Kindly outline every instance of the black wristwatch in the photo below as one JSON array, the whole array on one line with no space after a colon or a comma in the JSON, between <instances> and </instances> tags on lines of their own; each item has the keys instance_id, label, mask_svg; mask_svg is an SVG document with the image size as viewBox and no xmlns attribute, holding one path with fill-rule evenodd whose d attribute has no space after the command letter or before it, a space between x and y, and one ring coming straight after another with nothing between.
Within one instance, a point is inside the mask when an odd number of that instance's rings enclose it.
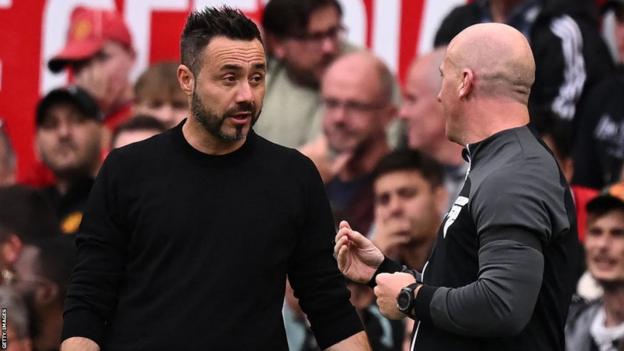
<instances>
[{"instance_id":1,"label":"black wristwatch","mask_svg":"<svg viewBox=\"0 0 624 351\"><path fill-rule=\"evenodd\" d=\"M416 299L415 300L414 292L421 283L413 283L401 289L401 290L397 297L397 306L400 312L409 316L412 310L413 310Z\"/></svg>"}]
</instances>

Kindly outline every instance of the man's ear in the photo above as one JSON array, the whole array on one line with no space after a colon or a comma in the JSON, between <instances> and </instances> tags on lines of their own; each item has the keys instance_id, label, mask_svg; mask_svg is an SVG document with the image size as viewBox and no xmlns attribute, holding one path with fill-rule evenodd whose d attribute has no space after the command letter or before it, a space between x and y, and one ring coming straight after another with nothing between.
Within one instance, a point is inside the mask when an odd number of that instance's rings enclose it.
<instances>
[{"instance_id":1,"label":"man's ear","mask_svg":"<svg viewBox=\"0 0 624 351\"><path fill-rule=\"evenodd\" d=\"M464 69L462 72L461 83L458 90L458 95L460 99L468 97L474 88L474 72L470 69Z\"/></svg>"},{"instance_id":2,"label":"man's ear","mask_svg":"<svg viewBox=\"0 0 624 351\"><path fill-rule=\"evenodd\" d=\"M12 266L17 260L21 251L23 246L23 242L18 236L14 234L10 234L7 240L0 245L0 255L3 255L0 258L0 263L8 266Z\"/></svg>"},{"instance_id":3,"label":"man's ear","mask_svg":"<svg viewBox=\"0 0 624 351\"><path fill-rule=\"evenodd\" d=\"M57 284L47 280L37 285L35 292L35 304L38 306L44 306L52 304L50 303L55 303L55 301L59 300L59 296L60 290Z\"/></svg>"},{"instance_id":4,"label":"man's ear","mask_svg":"<svg viewBox=\"0 0 624 351\"><path fill-rule=\"evenodd\" d=\"M281 61L285 57L286 53L285 44L285 40L279 38L274 35L270 34L266 34L265 38L267 43L267 48L269 48L270 54L276 58L276 59Z\"/></svg>"},{"instance_id":5,"label":"man's ear","mask_svg":"<svg viewBox=\"0 0 624 351\"><path fill-rule=\"evenodd\" d=\"M383 114L382 119L382 123L384 127L384 129L387 129L390 123L395 120L397 115L398 115L398 109L395 104L391 104L387 107L387 111Z\"/></svg>"},{"instance_id":6,"label":"man's ear","mask_svg":"<svg viewBox=\"0 0 624 351\"><path fill-rule=\"evenodd\" d=\"M190 68L183 64L180 64L177 70L177 76L179 84L182 90L187 96L191 96L194 91L195 82L195 78L193 73Z\"/></svg>"}]
</instances>

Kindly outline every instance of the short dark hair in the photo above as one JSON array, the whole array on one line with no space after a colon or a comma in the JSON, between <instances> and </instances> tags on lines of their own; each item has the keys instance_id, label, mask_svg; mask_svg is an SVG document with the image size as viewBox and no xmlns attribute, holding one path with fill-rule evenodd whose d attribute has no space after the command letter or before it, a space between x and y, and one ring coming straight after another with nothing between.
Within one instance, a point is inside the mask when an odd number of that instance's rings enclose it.
<instances>
[{"instance_id":1,"label":"short dark hair","mask_svg":"<svg viewBox=\"0 0 624 351\"><path fill-rule=\"evenodd\" d=\"M219 8L206 7L204 10L191 12L188 17L185 26L183 30L180 44L181 56L181 63L185 65L196 75L200 70L201 64L201 52L210 42L213 37L218 36L224 36L230 39L250 41L256 39L262 43L262 39L259 31L255 23L248 18L240 11L227 6L223 6Z\"/></svg>"},{"instance_id":2,"label":"short dark hair","mask_svg":"<svg viewBox=\"0 0 624 351\"><path fill-rule=\"evenodd\" d=\"M134 116L125 122L119 125L113 132L111 139L111 145L114 145L119 135L124 132L128 132L150 130L154 130L160 133L168 129L164 124L153 116L140 114Z\"/></svg>"},{"instance_id":3,"label":"short dark hair","mask_svg":"<svg viewBox=\"0 0 624 351\"><path fill-rule=\"evenodd\" d=\"M621 211L624 215L624 201L621 199L612 195L604 194L596 197L587 203L586 208L587 213L588 217L592 218L596 218L601 217L611 212L616 211Z\"/></svg>"},{"instance_id":4,"label":"short dark hair","mask_svg":"<svg viewBox=\"0 0 624 351\"><path fill-rule=\"evenodd\" d=\"M43 238L60 235L60 226L51 203L40 191L21 185L13 185L0 188L0 207L0 224L8 234L16 234L20 239L26 243L32 243Z\"/></svg>"},{"instance_id":5,"label":"short dark hair","mask_svg":"<svg viewBox=\"0 0 624 351\"><path fill-rule=\"evenodd\" d=\"M306 33L310 17L312 13L321 8L328 6L332 6L337 10L340 17L342 16L342 9L337 0L270 0L265 8L262 21L262 25L265 32L274 35L279 38L284 38L303 35Z\"/></svg>"},{"instance_id":6,"label":"short dark hair","mask_svg":"<svg viewBox=\"0 0 624 351\"><path fill-rule=\"evenodd\" d=\"M375 181L384 175L399 171L417 171L422 175L425 180L429 182L432 188L437 187L442 185L444 181L444 171L442 165L437 161L418 150L406 149L396 150L388 154L381 159L376 166L373 172L373 180Z\"/></svg>"}]
</instances>

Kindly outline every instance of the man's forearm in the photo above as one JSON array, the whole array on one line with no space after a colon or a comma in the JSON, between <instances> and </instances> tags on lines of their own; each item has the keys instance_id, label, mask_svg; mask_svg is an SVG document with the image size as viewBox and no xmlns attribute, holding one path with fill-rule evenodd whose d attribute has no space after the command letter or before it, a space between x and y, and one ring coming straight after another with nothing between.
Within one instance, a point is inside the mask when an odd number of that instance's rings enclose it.
<instances>
[{"instance_id":1,"label":"man's forearm","mask_svg":"<svg viewBox=\"0 0 624 351\"><path fill-rule=\"evenodd\" d=\"M328 351L346 351L355 350L370 351L371 349L366 333L362 331L353 335L348 338L341 341L333 345L326 349Z\"/></svg>"}]
</instances>

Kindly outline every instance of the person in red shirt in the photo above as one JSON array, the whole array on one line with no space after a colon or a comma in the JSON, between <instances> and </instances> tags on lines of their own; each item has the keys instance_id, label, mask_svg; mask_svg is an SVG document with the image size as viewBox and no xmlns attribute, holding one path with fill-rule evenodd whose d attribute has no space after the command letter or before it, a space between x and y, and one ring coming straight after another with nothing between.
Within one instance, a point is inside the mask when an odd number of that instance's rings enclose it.
<instances>
[{"instance_id":1,"label":"person in red shirt","mask_svg":"<svg viewBox=\"0 0 624 351\"><path fill-rule=\"evenodd\" d=\"M105 117L105 125L111 130L130 117L133 97L133 89L130 79L130 72L135 61L135 54L130 33L119 12L82 7L78 7L71 14L70 26L65 47L48 61L48 68L53 72L59 72L65 69L69 70L76 85L86 90L97 102Z\"/></svg>"}]
</instances>

